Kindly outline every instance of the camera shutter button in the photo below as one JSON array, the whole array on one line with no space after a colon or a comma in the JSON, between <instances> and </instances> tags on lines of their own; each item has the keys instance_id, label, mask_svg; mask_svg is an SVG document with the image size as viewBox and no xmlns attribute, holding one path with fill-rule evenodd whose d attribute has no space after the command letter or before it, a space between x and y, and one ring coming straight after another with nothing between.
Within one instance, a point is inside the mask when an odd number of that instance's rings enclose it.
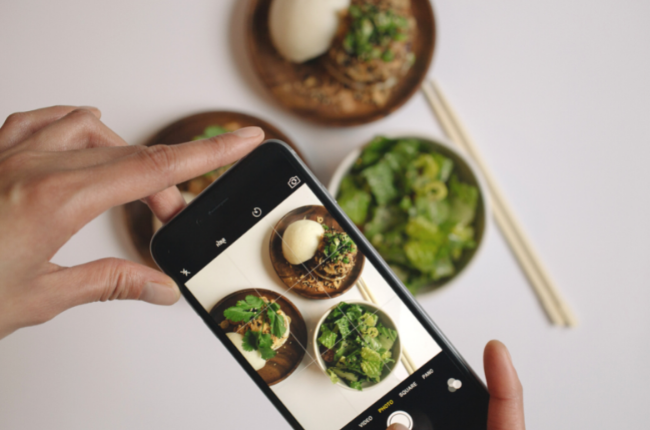
<instances>
[{"instance_id":1,"label":"camera shutter button","mask_svg":"<svg viewBox=\"0 0 650 430\"><path fill-rule=\"evenodd\" d=\"M411 416L407 413L403 411L396 411L390 415L387 421L387 426L398 423L406 427L410 430L414 429L413 428L413 420Z\"/></svg>"}]
</instances>

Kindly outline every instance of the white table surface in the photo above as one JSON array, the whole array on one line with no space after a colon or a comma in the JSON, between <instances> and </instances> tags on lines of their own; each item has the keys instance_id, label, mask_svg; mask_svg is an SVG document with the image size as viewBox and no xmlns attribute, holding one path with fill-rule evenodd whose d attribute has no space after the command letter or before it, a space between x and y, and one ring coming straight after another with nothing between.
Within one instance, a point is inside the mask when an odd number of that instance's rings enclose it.
<instances>
[{"instance_id":1,"label":"white table surface","mask_svg":"<svg viewBox=\"0 0 650 430\"><path fill-rule=\"evenodd\" d=\"M527 420L530 429L645 429L650 416L646 404L650 394L650 262L650 197L646 189L650 181L650 109L649 2L636 1L491 1L435 2L439 28L438 44L431 73L440 82L471 131L550 270L580 317L581 326L573 331L550 327L496 228L490 229L484 252L468 274L450 288L421 298L422 304L481 376L482 347L491 337L503 340L510 348L525 387ZM243 49L244 0L141 1L21 0L0 3L0 116L53 104L90 104L102 108L104 121L130 143L140 143L171 121L188 114L209 109L234 109L256 114L276 124L298 143L317 175L325 182L346 153L376 133L403 132L441 134L422 96L418 94L401 110L383 121L352 129L333 129L310 125L277 107L255 79ZM252 428L257 419L271 430L288 427L184 301L170 308L123 302L93 304L68 311L46 325L19 331L0 342L0 429L103 429ZM121 237L119 214L114 211L101 216L78 233L53 259L69 266L105 256L136 258Z\"/></svg>"}]
</instances>

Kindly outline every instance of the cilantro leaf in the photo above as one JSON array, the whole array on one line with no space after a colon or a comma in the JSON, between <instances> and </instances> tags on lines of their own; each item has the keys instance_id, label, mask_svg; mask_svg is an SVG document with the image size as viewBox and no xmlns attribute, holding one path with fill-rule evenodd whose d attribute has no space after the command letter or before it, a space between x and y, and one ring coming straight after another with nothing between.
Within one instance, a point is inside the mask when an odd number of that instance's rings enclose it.
<instances>
[{"instance_id":1,"label":"cilantro leaf","mask_svg":"<svg viewBox=\"0 0 650 430\"><path fill-rule=\"evenodd\" d=\"M252 295L247 295L245 299L246 304L250 306L250 308L258 309L258 310L263 308L265 306L265 302L259 297Z\"/></svg>"},{"instance_id":2,"label":"cilantro leaf","mask_svg":"<svg viewBox=\"0 0 650 430\"><path fill-rule=\"evenodd\" d=\"M267 308L267 315L269 320L269 324L271 329L271 334L279 338L281 338L285 334L286 330L286 321L283 316L278 314L276 310L272 307Z\"/></svg>"},{"instance_id":3,"label":"cilantro leaf","mask_svg":"<svg viewBox=\"0 0 650 430\"><path fill-rule=\"evenodd\" d=\"M231 321L236 322L241 322L250 320L255 314L254 312L250 312L236 306L229 308L224 311L224 317Z\"/></svg>"},{"instance_id":4,"label":"cilantro leaf","mask_svg":"<svg viewBox=\"0 0 650 430\"><path fill-rule=\"evenodd\" d=\"M197 140L209 138L217 136L223 134L228 133L228 130L223 127L217 125L213 125L205 128L203 134L198 136L194 136L193 140Z\"/></svg>"},{"instance_id":5,"label":"cilantro leaf","mask_svg":"<svg viewBox=\"0 0 650 430\"><path fill-rule=\"evenodd\" d=\"M260 353L262 358L266 360L272 358L276 355L276 351L271 348L273 342L271 336L268 334L263 334L257 331L249 330L244 336L242 346L245 351L251 351L258 350Z\"/></svg>"},{"instance_id":6,"label":"cilantro leaf","mask_svg":"<svg viewBox=\"0 0 650 430\"><path fill-rule=\"evenodd\" d=\"M259 338L259 332L254 332L256 331L248 330L243 337L242 346L245 351L253 351L258 348Z\"/></svg>"}]
</instances>

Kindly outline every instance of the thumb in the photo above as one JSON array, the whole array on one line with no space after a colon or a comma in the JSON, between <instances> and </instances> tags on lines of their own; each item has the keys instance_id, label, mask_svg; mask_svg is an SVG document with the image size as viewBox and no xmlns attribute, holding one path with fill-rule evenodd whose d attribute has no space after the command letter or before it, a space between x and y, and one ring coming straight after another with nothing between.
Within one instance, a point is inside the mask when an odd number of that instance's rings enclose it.
<instances>
[{"instance_id":1,"label":"thumb","mask_svg":"<svg viewBox=\"0 0 650 430\"><path fill-rule=\"evenodd\" d=\"M488 416L488 430L525 430L523 400L523 388L511 360L510 354L504 344L493 339L487 344L484 354L484 367L490 396Z\"/></svg>"},{"instance_id":2,"label":"thumb","mask_svg":"<svg viewBox=\"0 0 650 430\"><path fill-rule=\"evenodd\" d=\"M62 269L50 274L48 282L58 291L62 294L61 300L64 307L68 308L82 304L99 301L133 299L159 305L171 305L177 302L180 297L180 290L173 280L161 272L143 265L124 260L113 258L107 258L68 268Z\"/></svg>"}]
</instances>

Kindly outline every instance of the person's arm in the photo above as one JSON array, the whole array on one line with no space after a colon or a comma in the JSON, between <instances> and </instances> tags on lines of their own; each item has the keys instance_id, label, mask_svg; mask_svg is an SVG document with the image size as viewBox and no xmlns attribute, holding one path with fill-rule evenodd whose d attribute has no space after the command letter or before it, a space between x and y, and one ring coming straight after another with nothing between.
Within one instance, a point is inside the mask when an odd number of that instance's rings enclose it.
<instances>
[{"instance_id":1,"label":"person's arm","mask_svg":"<svg viewBox=\"0 0 650 430\"><path fill-rule=\"evenodd\" d=\"M0 280L0 339L20 328L45 322L67 309L85 303L118 299L136 299L156 304L169 305L179 300L180 292L173 280L157 270L125 260L110 258L90 262L73 267L62 267L49 262L57 251L86 224L109 208L142 198L161 221L167 222L186 205L175 185L235 161L249 152L263 140L263 131L255 126L213 138L171 146L130 146L99 120L100 112L95 108L58 106L10 115L0 129Z\"/></svg>"},{"instance_id":2,"label":"person's arm","mask_svg":"<svg viewBox=\"0 0 650 430\"><path fill-rule=\"evenodd\" d=\"M487 430L525 430L523 399L523 388L511 360L510 354L503 343L493 340L487 344L484 353L484 368L490 395ZM387 430L407 430L403 425L394 424Z\"/></svg>"}]
</instances>

